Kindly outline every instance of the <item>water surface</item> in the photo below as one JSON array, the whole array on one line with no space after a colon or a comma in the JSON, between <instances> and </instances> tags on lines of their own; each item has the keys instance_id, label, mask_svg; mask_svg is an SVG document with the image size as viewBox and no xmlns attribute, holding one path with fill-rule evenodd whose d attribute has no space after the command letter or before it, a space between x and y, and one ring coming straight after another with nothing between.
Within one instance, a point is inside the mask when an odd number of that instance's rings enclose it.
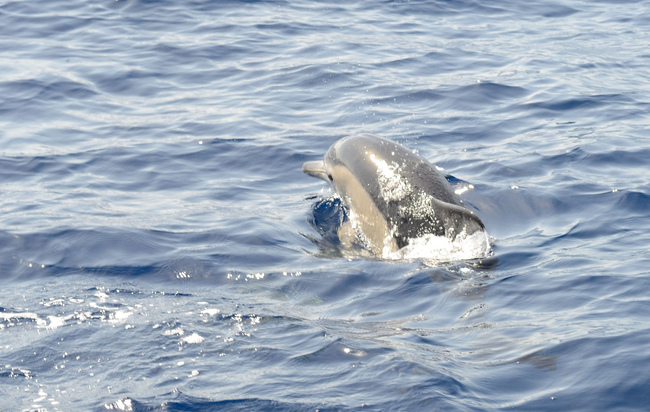
<instances>
[{"instance_id":1,"label":"water surface","mask_svg":"<svg viewBox=\"0 0 650 412\"><path fill-rule=\"evenodd\" d=\"M424 1L344 2L279 1L167 2L0 1L0 277L0 408L8 410L448 410L642 410L649 404L650 213L650 24L648 2L569 1L547 2ZM461 261L432 266L423 260L391 261L343 256L330 234L339 209L326 184L301 173L302 162L319 159L337 138L360 132L379 134L413 149L450 174L452 183L473 186L461 198L480 216L492 237L494 256L486 262Z\"/></svg>"}]
</instances>

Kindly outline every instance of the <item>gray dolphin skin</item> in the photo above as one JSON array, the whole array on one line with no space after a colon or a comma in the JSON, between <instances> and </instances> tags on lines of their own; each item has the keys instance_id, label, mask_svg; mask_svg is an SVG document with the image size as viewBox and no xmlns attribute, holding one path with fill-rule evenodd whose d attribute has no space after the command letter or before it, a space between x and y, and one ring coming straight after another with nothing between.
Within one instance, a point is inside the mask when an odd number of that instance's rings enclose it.
<instances>
[{"instance_id":1,"label":"gray dolphin skin","mask_svg":"<svg viewBox=\"0 0 650 412\"><path fill-rule=\"evenodd\" d=\"M302 171L309 175L320 178L330 183L338 193L351 218L365 236L367 245L375 254L381 255L385 252L394 252L409 244L410 240L430 234L447 237L453 241L460 232L468 235L484 230L484 225L478 217L464 207L461 201L443 175L428 161L400 144L371 134L360 134L340 139L329 148L322 161L310 161L303 164ZM344 242L350 235L339 230L339 237Z\"/></svg>"}]
</instances>

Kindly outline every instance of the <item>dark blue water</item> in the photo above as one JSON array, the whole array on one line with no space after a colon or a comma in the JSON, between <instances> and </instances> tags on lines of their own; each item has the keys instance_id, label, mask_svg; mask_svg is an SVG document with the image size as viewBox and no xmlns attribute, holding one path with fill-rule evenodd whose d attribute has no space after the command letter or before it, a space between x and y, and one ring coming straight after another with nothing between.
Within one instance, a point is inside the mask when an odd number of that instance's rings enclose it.
<instances>
[{"instance_id":1,"label":"dark blue water","mask_svg":"<svg viewBox=\"0 0 650 412\"><path fill-rule=\"evenodd\" d=\"M89 410L184 411L207 410L644 410L650 402L650 9L648 1L574 1L493 2L481 1L208 1L0 1L0 410ZM452 183L466 182L473 187L461 197L482 219L492 239L494 256L484 262L456 262L433 266L423 261L386 261L345 255L332 234L341 214L330 188L300 171L303 161L319 159L336 139L359 132L375 133L410 147L450 174Z\"/></svg>"}]
</instances>

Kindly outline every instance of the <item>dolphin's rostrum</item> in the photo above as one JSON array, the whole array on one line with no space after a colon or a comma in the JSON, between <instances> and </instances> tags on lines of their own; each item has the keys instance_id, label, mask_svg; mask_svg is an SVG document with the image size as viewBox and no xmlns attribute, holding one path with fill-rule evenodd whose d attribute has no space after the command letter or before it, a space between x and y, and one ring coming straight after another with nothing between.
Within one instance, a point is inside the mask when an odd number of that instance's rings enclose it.
<instances>
[{"instance_id":1,"label":"dolphin's rostrum","mask_svg":"<svg viewBox=\"0 0 650 412\"><path fill-rule=\"evenodd\" d=\"M351 220L363 234L366 245L378 256L393 252L408 245L410 241L427 235L444 236L451 240L462 234L468 236L478 231L484 231L484 225L478 217L464 207L461 201L443 175L428 161L405 147L389 140L370 134L363 134L346 137L334 143L325 155L323 161L311 161L304 163L302 168L305 173L330 182L341 198L350 215ZM344 243L351 231L339 231L339 236Z\"/></svg>"}]
</instances>

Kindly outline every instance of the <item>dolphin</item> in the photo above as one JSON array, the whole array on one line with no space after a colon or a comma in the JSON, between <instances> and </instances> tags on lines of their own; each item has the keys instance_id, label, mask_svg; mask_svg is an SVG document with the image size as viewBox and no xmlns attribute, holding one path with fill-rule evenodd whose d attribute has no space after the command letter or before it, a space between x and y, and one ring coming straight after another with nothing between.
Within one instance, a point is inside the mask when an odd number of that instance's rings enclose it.
<instances>
[{"instance_id":1,"label":"dolphin","mask_svg":"<svg viewBox=\"0 0 650 412\"><path fill-rule=\"evenodd\" d=\"M320 178L330 183L339 195L344 206L349 212L350 220L363 235L366 246L374 253L380 256L395 252L408 245L413 240L427 235L444 236L452 240L462 233L468 236L476 232L485 230L484 224L474 213L465 208L446 178L427 160L403 146L387 139L370 134L360 134L342 138L331 146L322 160L305 162L301 169L308 175ZM350 227L343 231L343 224L337 233L344 244L351 239Z\"/></svg>"}]
</instances>

